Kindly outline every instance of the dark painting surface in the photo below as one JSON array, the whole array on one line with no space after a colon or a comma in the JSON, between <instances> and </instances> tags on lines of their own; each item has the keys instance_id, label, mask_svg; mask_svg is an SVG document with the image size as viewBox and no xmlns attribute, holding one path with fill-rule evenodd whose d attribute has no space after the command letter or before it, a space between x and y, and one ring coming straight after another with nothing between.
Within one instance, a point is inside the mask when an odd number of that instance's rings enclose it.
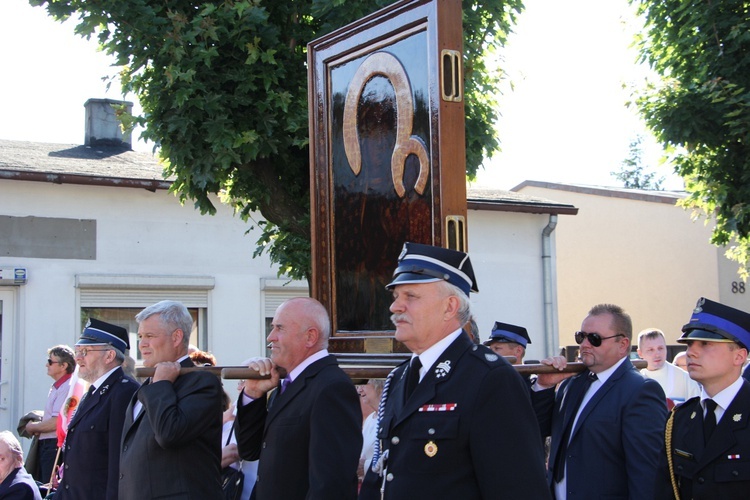
<instances>
[{"instance_id":1,"label":"dark painting surface","mask_svg":"<svg viewBox=\"0 0 750 500\"><path fill-rule=\"evenodd\" d=\"M393 299L385 287L390 280L404 241L431 244L433 224L431 126L428 81L427 34L421 31L330 69L331 99L331 156L335 275L334 290L337 307L336 331L375 331L392 330L389 307ZM349 90L359 97L355 105L346 103Z\"/></svg>"}]
</instances>

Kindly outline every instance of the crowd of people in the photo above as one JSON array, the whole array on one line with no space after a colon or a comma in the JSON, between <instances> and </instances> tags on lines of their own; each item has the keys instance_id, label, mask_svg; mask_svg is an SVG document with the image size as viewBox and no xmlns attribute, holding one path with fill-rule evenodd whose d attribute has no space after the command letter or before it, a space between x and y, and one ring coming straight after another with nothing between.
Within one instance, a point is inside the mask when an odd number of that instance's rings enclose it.
<instances>
[{"instance_id":1,"label":"crowd of people","mask_svg":"<svg viewBox=\"0 0 750 500\"><path fill-rule=\"evenodd\" d=\"M126 372L130 337L124 328L91 318L73 349L58 345L48 351L47 373L54 381L44 413L29 418L18 431L37 440L34 480L24 467L22 447L11 431L0 432L0 498L41 499L39 484L47 482L56 499L114 499L175 498L208 500L226 498L222 477L230 466L244 473L238 499L323 499L504 498L521 499L628 498L633 499L744 498L750 488L748 419L750 415L750 383L742 377L750 343L750 314L701 297L677 342L685 345L686 371L668 360L664 332L649 327L634 338L647 367L638 372L630 361L633 330L630 315L616 304L595 304L574 334L584 371L571 373L565 356L552 356L540 361L550 368L532 377L522 377L507 359L522 364L531 338L524 327L496 321L485 343L471 329L470 293L479 291L468 254L434 246L406 243L388 288L394 295L390 309L396 337L413 355L385 378L356 388L327 349L332 327L325 307L313 298L294 298L278 306L267 339L271 357L252 357L244 363L264 377L239 381L236 402L224 390L218 377L208 371L181 369L217 363L210 353L191 352L189 341L193 320L183 303L160 301L137 314L139 347L144 366L153 368L153 375L140 383ZM76 385L75 374L90 385L74 409L63 407Z\"/></svg>"}]
</instances>

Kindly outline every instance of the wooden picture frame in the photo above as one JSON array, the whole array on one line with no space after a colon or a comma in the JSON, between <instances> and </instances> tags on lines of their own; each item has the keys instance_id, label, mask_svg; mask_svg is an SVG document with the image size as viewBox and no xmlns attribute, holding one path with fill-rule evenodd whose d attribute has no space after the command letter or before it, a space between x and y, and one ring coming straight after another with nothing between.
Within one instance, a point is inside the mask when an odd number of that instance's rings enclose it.
<instances>
[{"instance_id":1,"label":"wooden picture frame","mask_svg":"<svg viewBox=\"0 0 750 500\"><path fill-rule=\"evenodd\" d=\"M461 7L460 0L402 0L308 44L311 159L312 296L321 301L330 313L333 325L332 352L387 353L405 350L394 340L389 308L392 296L386 289L404 241L437 245L466 251L466 200Z\"/></svg>"}]
</instances>

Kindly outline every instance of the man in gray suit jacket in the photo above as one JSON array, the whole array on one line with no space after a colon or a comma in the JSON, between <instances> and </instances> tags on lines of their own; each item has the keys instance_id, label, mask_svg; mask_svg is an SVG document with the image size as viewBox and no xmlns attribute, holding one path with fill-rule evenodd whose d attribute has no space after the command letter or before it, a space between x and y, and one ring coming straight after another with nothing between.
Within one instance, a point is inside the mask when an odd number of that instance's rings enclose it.
<instances>
[{"instance_id":1,"label":"man in gray suit jacket","mask_svg":"<svg viewBox=\"0 0 750 500\"><path fill-rule=\"evenodd\" d=\"M218 500L222 498L220 475L222 417L222 386L217 376L206 372L192 372L180 375L180 368L195 366L188 355L189 335L192 328L192 318L183 304L172 301L162 301L143 310L137 315L139 346L145 366L155 368L154 376L145 382L135 394L126 411L121 446L119 500L134 500L163 498L209 500Z\"/></svg>"},{"instance_id":2,"label":"man in gray suit jacket","mask_svg":"<svg viewBox=\"0 0 750 500\"><path fill-rule=\"evenodd\" d=\"M238 404L237 419L237 437L240 456L246 460L260 460L253 497L260 500L332 499L343 500L357 498L357 470L362 443L361 425L362 421L359 399L353 384L327 350L330 326L327 310L317 301L310 298L296 298L285 302L277 308L272 324L273 328L267 339L271 348L271 358L253 358L247 366L272 377L267 380L247 380Z\"/></svg>"}]
</instances>

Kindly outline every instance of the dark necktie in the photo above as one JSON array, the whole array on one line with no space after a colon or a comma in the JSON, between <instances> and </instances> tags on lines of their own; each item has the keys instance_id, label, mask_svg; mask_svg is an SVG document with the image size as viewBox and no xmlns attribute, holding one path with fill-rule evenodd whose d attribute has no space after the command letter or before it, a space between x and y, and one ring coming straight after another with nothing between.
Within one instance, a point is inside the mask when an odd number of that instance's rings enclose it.
<instances>
[{"instance_id":1,"label":"dark necktie","mask_svg":"<svg viewBox=\"0 0 750 500\"><path fill-rule=\"evenodd\" d=\"M587 376L581 379L579 391L576 395L575 401L571 401L571 407L569 420L562 438L554 464L554 476L555 482L559 482L564 478L565 468L565 458L567 453L567 449L576 415L583 399L591 384L597 379L597 375L590 371Z\"/></svg>"},{"instance_id":2,"label":"dark necktie","mask_svg":"<svg viewBox=\"0 0 750 500\"><path fill-rule=\"evenodd\" d=\"M291 382L291 378L287 375L286 377L282 379L280 390L280 393L283 394L286 389Z\"/></svg>"},{"instance_id":3,"label":"dark necktie","mask_svg":"<svg viewBox=\"0 0 750 500\"><path fill-rule=\"evenodd\" d=\"M78 408L82 407L85 401L95 392L96 389L92 384L88 389L87 391L82 397L79 403Z\"/></svg>"},{"instance_id":4,"label":"dark necktie","mask_svg":"<svg viewBox=\"0 0 750 500\"><path fill-rule=\"evenodd\" d=\"M406 380L405 395L405 401L408 401L411 395L414 391L419 382L419 372L422 364L418 356L412 359L409 367Z\"/></svg>"},{"instance_id":5,"label":"dark necktie","mask_svg":"<svg viewBox=\"0 0 750 500\"><path fill-rule=\"evenodd\" d=\"M703 422L704 444L707 443L717 424L716 419L715 411L717 404L714 400L710 399L706 399L705 402L706 410L706 414Z\"/></svg>"}]
</instances>

